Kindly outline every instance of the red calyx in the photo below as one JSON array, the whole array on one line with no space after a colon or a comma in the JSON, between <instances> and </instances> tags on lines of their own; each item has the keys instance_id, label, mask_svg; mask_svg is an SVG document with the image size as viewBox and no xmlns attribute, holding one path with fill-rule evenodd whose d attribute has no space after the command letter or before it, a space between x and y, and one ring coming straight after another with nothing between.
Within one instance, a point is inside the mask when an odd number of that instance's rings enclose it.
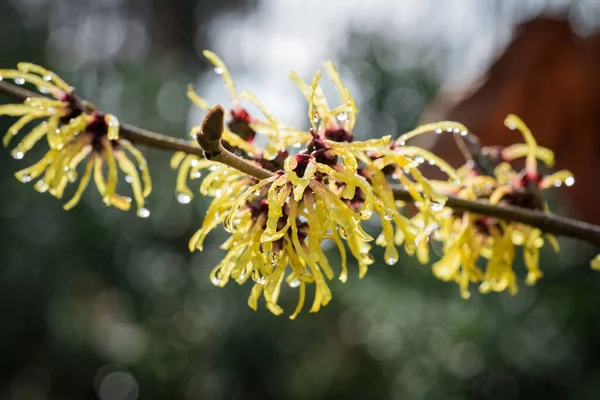
<instances>
[{"instance_id":1,"label":"red calyx","mask_svg":"<svg viewBox=\"0 0 600 400\"><path fill-rule=\"evenodd\" d=\"M349 132L342 128L339 128L335 129L327 129L325 132L325 137L330 140L337 142L351 142L353 141L353 137L352 133Z\"/></svg>"},{"instance_id":2,"label":"red calyx","mask_svg":"<svg viewBox=\"0 0 600 400\"><path fill-rule=\"evenodd\" d=\"M300 177L303 177L307 167L311 159L311 156L306 154L298 154L295 156L295 160L297 164L298 165L294 168L294 172Z\"/></svg>"},{"instance_id":3,"label":"red calyx","mask_svg":"<svg viewBox=\"0 0 600 400\"><path fill-rule=\"evenodd\" d=\"M250 123L254 120L251 116L244 108L240 107L234 107L230 112L231 118L227 125L230 130L248 142L252 142L254 140L256 133L250 126Z\"/></svg>"}]
</instances>

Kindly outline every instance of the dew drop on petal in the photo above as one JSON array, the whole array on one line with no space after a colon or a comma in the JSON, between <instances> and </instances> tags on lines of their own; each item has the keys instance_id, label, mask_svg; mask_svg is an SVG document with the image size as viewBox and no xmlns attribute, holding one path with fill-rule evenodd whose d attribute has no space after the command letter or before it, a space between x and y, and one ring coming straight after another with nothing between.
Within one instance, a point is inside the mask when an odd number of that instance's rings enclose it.
<instances>
[{"instance_id":1,"label":"dew drop on petal","mask_svg":"<svg viewBox=\"0 0 600 400\"><path fill-rule=\"evenodd\" d=\"M192 167L196 167L198 165L199 161L197 159L193 159L190 164L191 164Z\"/></svg>"},{"instance_id":2,"label":"dew drop on petal","mask_svg":"<svg viewBox=\"0 0 600 400\"><path fill-rule=\"evenodd\" d=\"M348 117L347 113L343 112L341 112L337 114L336 119L341 122L347 121Z\"/></svg>"},{"instance_id":3,"label":"dew drop on petal","mask_svg":"<svg viewBox=\"0 0 600 400\"><path fill-rule=\"evenodd\" d=\"M466 130L462 130L460 133L461 137L462 135L463 137L468 135L468 132Z\"/></svg>"},{"instance_id":4,"label":"dew drop on petal","mask_svg":"<svg viewBox=\"0 0 600 400\"><path fill-rule=\"evenodd\" d=\"M40 93L45 94L49 93L48 89L44 87L39 87L39 89L38 89Z\"/></svg>"},{"instance_id":5,"label":"dew drop on petal","mask_svg":"<svg viewBox=\"0 0 600 400\"><path fill-rule=\"evenodd\" d=\"M143 207L138 210L137 215L142 218L148 218L150 215L150 210L144 207Z\"/></svg>"},{"instance_id":6,"label":"dew drop on petal","mask_svg":"<svg viewBox=\"0 0 600 400\"><path fill-rule=\"evenodd\" d=\"M23 85L25 83L25 79L20 77L16 77L18 78L14 78L14 83L18 85Z\"/></svg>"},{"instance_id":7,"label":"dew drop on petal","mask_svg":"<svg viewBox=\"0 0 600 400\"><path fill-rule=\"evenodd\" d=\"M277 265L280 259L280 257L278 253L274 252L268 252L267 255L267 257L271 265L273 266Z\"/></svg>"},{"instance_id":8,"label":"dew drop on petal","mask_svg":"<svg viewBox=\"0 0 600 400\"><path fill-rule=\"evenodd\" d=\"M196 172L191 175L192 179L199 179L202 175L202 173L198 171L199 172Z\"/></svg>"},{"instance_id":9,"label":"dew drop on petal","mask_svg":"<svg viewBox=\"0 0 600 400\"><path fill-rule=\"evenodd\" d=\"M26 183L31 181L31 176L29 175L23 175L20 179L21 182Z\"/></svg>"},{"instance_id":10,"label":"dew drop on petal","mask_svg":"<svg viewBox=\"0 0 600 400\"><path fill-rule=\"evenodd\" d=\"M213 276L211 279L212 284L218 286L223 283L222 282L217 276Z\"/></svg>"},{"instance_id":11,"label":"dew drop on petal","mask_svg":"<svg viewBox=\"0 0 600 400\"><path fill-rule=\"evenodd\" d=\"M565 179L565 185L570 187L571 186L575 183L575 180L573 176L570 176Z\"/></svg>"},{"instance_id":12,"label":"dew drop on petal","mask_svg":"<svg viewBox=\"0 0 600 400\"><path fill-rule=\"evenodd\" d=\"M24 153L20 151L16 151L18 152L13 152L12 154L13 158L19 160L23 158L24 157Z\"/></svg>"},{"instance_id":13,"label":"dew drop on petal","mask_svg":"<svg viewBox=\"0 0 600 400\"><path fill-rule=\"evenodd\" d=\"M215 73L220 75L223 74L224 70L223 69L219 67L215 67L214 70Z\"/></svg>"},{"instance_id":14,"label":"dew drop on petal","mask_svg":"<svg viewBox=\"0 0 600 400\"><path fill-rule=\"evenodd\" d=\"M125 181L128 183L132 183L133 179L130 175L126 175L125 177Z\"/></svg>"},{"instance_id":15,"label":"dew drop on petal","mask_svg":"<svg viewBox=\"0 0 600 400\"><path fill-rule=\"evenodd\" d=\"M52 80L52 76L50 75L44 75L43 78L43 80L47 81L51 81Z\"/></svg>"},{"instance_id":16,"label":"dew drop on petal","mask_svg":"<svg viewBox=\"0 0 600 400\"><path fill-rule=\"evenodd\" d=\"M562 185L562 181L558 179L554 181L554 187L561 187Z\"/></svg>"},{"instance_id":17,"label":"dew drop on petal","mask_svg":"<svg viewBox=\"0 0 600 400\"><path fill-rule=\"evenodd\" d=\"M346 231L346 230L341 227L339 227L339 232L340 236L344 239L348 239L348 235Z\"/></svg>"},{"instance_id":18,"label":"dew drop on petal","mask_svg":"<svg viewBox=\"0 0 600 400\"><path fill-rule=\"evenodd\" d=\"M177 201L181 204L189 204L191 200L191 197L188 195L184 193L179 193L177 196Z\"/></svg>"},{"instance_id":19,"label":"dew drop on petal","mask_svg":"<svg viewBox=\"0 0 600 400\"><path fill-rule=\"evenodd\" d=\"M433 211L440 211L442 210L444 206L441 204L436 202L432 202L430 206L430 209Z\"/></svg>"},{"instance_id":20,"label":"dew drop on petal","mask_svg":"<svg viewBox=\"0 0 600 400\"><path fill-rule=\"evenodd\" d=\"M435 134L440 134L442 133L442 129L440 128L438 128L434 130Z\"/></svg>"},{"instance_id":21,"label":"dew drop on petal","mask_svg":"<svg viewBox=\"0 0 600 400\"><path fill-rule=\"evenodd\" d=\"M386 264L391 265L392 265L396 264L398 260L394 257L387 257L385 260Z\"/></svg>"},{"instance_id":22,"label":"dew drop on petal","mask_svg":"<svg viewBox=\"0 0 600 400\"><path fill-rule=\"evenodd\" d=\"M299 286L301 282L299 281L301 280L295 279L291 281L290 280L289 285L290 287L295 288Z\"/></svg>"}]
</instances>

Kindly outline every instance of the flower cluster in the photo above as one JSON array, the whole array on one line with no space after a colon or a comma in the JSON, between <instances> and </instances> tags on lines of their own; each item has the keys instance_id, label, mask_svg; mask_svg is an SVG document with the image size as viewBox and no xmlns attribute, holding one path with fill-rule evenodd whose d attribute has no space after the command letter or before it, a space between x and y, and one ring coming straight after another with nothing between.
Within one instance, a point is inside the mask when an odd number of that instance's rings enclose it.
<instances>
[{"instance_id":1,"label":"flower cluster","mask_svg":"<svg viewBox=\"0 0 600 400\"><path fill-rule=\"evenodd\" d=\"M251 279L254 283L248 303L255 310L261 294L269 310L277 315L284 312L278 302L283 282L299 290L299 302L290 318L295 318L304 306L307 285L314 284L315 292L310 312L315 312L330 301L331 295L327 282L337 275L341 281L347 280L349 255L358 263L359 277L363 277L374 260L371 254L372 243L385 248L384 257L387 264L395 264L399 258L398 245L422 263L430 262L430 241L442 241L445 255L433 266L434 274L441 279L458 281L464 298L469 297L469 282L479 282L481 292L517 289L513 263L516 246L523 246L528 272L527 282L532 283L541 276L538 264L538 249L547 241L556 246L556 239L533 228L466 212L456 212L444 206L448 195L466 199L485 199L494 204L510 204L535 209L543 206L539 197L532 195L548 187L573 183L572 176L566 170L543 178L537 170L537 160L552 165L553 152L538 146L526 126L515 115L507 118L508 127L521 129L526 142L503 149L484 149L497 152L498 164L492 176L483 174L470 164L455 170L443 160L426 150L406 143L413 137L430 132L469 136L467 128L455 122L442 122L422 126L392 141L390 137L363 141L354 140L353 131L358 111L348 88L344 86L333 63L327 62L324 69L340 95L340 105L331 109L319 83L320 72L308 83L292 72L290 77L308 101L309 133L294 129L276 120L255 97L244 91L240 97L258 106L264 118L254 118L241 106L229 73L223 62L212 53L204 52L231 91L233 107L228 114L223 136L226 147L249 162L273 172L270 178L259 180L215 162L183 154L175 154L173 168L181 163L177 189L187 203L192 194L185 184L187 177L198 177L202 169L210 169L200 189L202 194L215 197L201 228L190 241L190 250L202 249L204 239L211 230L222 224L231 235L222 247L228 253L209 275L216 286L225 286L232 277L239 285ZM410 219L399 213L404 203L395 199L394 186L411 194L409 199L419 213ZM331 241L339 251L341 262L339 271L331 265L322 247L324 241ZM380 219L381 232L375 239L363 229L362 223L374 215ZM426 179L420 168L424 163L438 168L448 178L443 181ZM510 162L526 157L526 167L522 173L517 173ZM209 103L190 91L189 96L200 108L210 109ZM256 135L264 135L267 143L263 151L253 143ZM487 268L482 271L478 266L479 259L488 259ZM192 137L202 130L200 126L192 129Z\"/></svg>"},{"instance_id":2,"label":"flower cluster","mask_svg":"<svg viewBox=\"0 0 600 400\"><path fill-rule=\"evenodd\" d=\"M105 204L127 211L130 207L132 199L116 194L119 168L126 175L126 179L131 185L139 216L146 217L150 214L144 206L145 198L151 193L151 182L146 161L141 153L128 141L119 136L120 124L115 116L97 111L90 105L80 100L71 87L55 74L39 66L28 63L19 63L16 70L0 70L0 79L12 79L19 85L28 83L36 87L41 94L49 94L52 98L41 95L27 98L22 104L10 104L0 106L0 115L21 117L9 128L3 139L4 147L8 146L13 137L30 123L36 124L10 153L16 159L22 159L33 146L45 137L50 148L41 160L29 167L19 171L15 175L19 181L26 183L42 176L33 186L38 192L47 192L58 199L62 198L68 184L76 181L78 176L77 167L85 161L84 171L78 187L73 196L63 207L68 211L78 203L92 176ZM128 151L137 163L137 168L125 152Z\"/></svg>"},{"instance_id":3,"label":"flower cluster","mask_svg":"<svg viewBox=\"0 0 600 400\"><path fill-rule=\"evenodd\" d=\"M455 281L459 284L462 296L467 299L470 295L469 288L470 283L480 283L479 289L483 293L508 290L512 295L517 292L516 274L513 268L516 247L522 246L527 274L526 283L533 284L543 275L539 267L539 249L548 241L555 251L559 250L557 240L551 235L543 235L539 229L517 223L504 221L487 216L443 208L433 214L433 219L438 228L430 238L443 243L443 257L433 265L433 272L439 278L446 281ZM538 171L538 160L548 167L553 167L554 156L551 150L538 146L528 127L516 115L509 115L504 122L509 129L518 129L525 139L525 144L516 144L506 148L485 148L480 152L487 160L487 168L494 167L489 173L472 161L467 163L457 171L459 184L431 183L439 192L468 200L484 200L493 205L510 205L528 209L547 210L547 205L542 199L540 192L551 187L570 186L575 183L572 174L565 170L544 176ZM525 157L525 168L520 172L516 172L514 164ZM482 269L477 265L480 259L487 260L486 269ZM414 221L423 220L424 216L417 216Z\"/></svg>"}]
</instances>

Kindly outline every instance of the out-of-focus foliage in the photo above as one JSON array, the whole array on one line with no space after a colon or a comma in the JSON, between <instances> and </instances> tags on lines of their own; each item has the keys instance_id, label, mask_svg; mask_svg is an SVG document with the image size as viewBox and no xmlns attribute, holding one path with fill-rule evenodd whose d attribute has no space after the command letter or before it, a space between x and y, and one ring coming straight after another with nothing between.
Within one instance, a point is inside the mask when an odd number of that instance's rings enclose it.
<instances>
[{"instance_id":1,"label":"out-of-focus foliage","mask_svg":"<svg viewBox=\"0 0 600 400\"><path fill-rule=\"evenodd\" d=\"M523 287L517 297L501 294L462 300L455 295L455 288L433 279L429 268L406 260L393 267L378 263L372 266L369 279L359 282L353 273L345 285L332 284L339 296L317 315L303 315L295 321L273 318L265 309L254 312L245 307L246 289L232 286L225 291L214 288L206 276L224 255L218 248L225 235L214 234L201 253L188 254L187 243L209 204L200 198L193 207L177 204L171 185L176 173L168 168L170 155L155 151L143 151L155 168L151 219L143 220L102 205L98 193L86 193L80 206L66 214L51 196L35 196L11 175L20 166L4 151L0 156L0 219L2 246L0 254L0 359L0 397L10 399L128 399L341 398L476 399L556 398L595 399L600 391L599 295L597 274L586 267L587 256L565 241L560 258L543 253L541 261L548 273L534 288ZM252 5L243 5L226 13L221 2L102 1L14 1L2 8L0 34L10 40L3 44L0 65L11 66L22 59L51 67L102 108L128 122L184 138L189 108L184 87L206 66L195 49L214 48L209 26L215 15L245 15ZM355 129L370 137L410 129L440 83L436 70L445 68L407 43L401 47L382 34L375 35L356 34L340 58L341 73L354 70L356 86L361 88L359 107L368 120ZM408 68L393 61L402 56L413 60ZM425 29L449 30L448 24L438 27L428 24ZM293 305L295 298L283 296L282 303ZM304 31L310 29L310 21L302 21Z\"/></svg>"}]
</instances>

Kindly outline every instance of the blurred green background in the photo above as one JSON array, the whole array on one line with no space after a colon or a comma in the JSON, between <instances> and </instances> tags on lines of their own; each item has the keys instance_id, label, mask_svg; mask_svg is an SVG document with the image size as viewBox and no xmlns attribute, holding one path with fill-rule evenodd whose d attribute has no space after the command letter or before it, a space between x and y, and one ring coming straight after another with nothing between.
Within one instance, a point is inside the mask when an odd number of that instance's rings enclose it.
<instances>
[{"instance_id":1,"label":"blurred green background","mask_svg":"<svg viewBox=\"0 0 600 400\"><path fill-rule=\"evenodd\" d=\"M295 321L273 316L264 308L254 312L245 305L250 287L213 288L207 274L224 254L218 249L225 232L211 234L202 254L187 252L187 240L200 225L208 201L199 196L189 205L178 204L173 193L176 172L169 169L167 152L143 149L150 163L155 188L150 198L151 218L143 219L104 206L93 186L88 189L80 206L65 213L59 201L15 180L12 173L36 161L45 149L40 146L23 160L13 160L7 151L0 152L0 398L5 399L324 399L595 399L600 398L600 276L585 265L591 251L565 239L560 256L544 252L541 264L546 276L534 288L523 285L515 298L505 293L461 299L456 286L435 280L429 266L420 266L405 255L395 267L378 262L360 282L353 264L348 284L331 283L334 300L317 314L304 313ZM252 90L283 121L305 126L306 108L298 91L286 79L287 70L296 69L307 79L323 61L332 57L360 103L358 138L394 134L412 128L444 80L475 76L507 41L515 24L548 10L555 11L568 3L567 13L583 34L597 29L600 13L594 2L526 1L390 1L362 2L165 0L5 0L0 15L0 68L11 68L19 61L30 61L49 67L79 89L79 94L126 122L182 138L202 116L185 99L185 85L195 81L199 92L214 101L227 102L227 92L199 52L208 47L225 58L239 86ZM284 290L282 303L292 311L297 293ZM0 131L10 126L10 118L1 118Z\"/></svg>"}]
</instances>

